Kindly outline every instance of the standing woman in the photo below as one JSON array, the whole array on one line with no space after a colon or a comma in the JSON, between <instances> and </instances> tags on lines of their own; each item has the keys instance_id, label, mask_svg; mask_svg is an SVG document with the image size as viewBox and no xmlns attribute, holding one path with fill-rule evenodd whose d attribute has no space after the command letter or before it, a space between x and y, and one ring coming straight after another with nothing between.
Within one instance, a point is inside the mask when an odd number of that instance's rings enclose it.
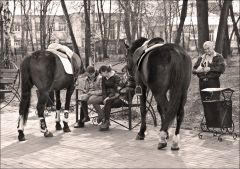
<instances>
[{"instance_id":1,"label":"standing woman","mask_svg":"<svg viewBox=\"0 0 240 169\"><path fill-rule=\"evenodd\" d=\"M100 131L105 131L109 129L110 123L110 116L111 108L113 107L118 108L116 107L126 106L126 102L125 104L119 97L119 89L124 85L122 84L121 83L121 78L112 70L111 66L106 66L104 65L99 68L99 72L102 76L102 91L104 107L103 108L104 118L101 125L100 126Z\"/></svg>"},{"instance_id":2,"label":"standing woman","mask_svg":"<svg viewBox=\"0 0 240 169\"><path fill-rule=\"evenodd\" d=\"M219 88L220 86L220 82L219 78L222 73L224 73L225 69L225 64L224 59L222 55L214 51L214 43L210 41L206 41L203 45L203 46L205 53L206 54L204 54L198 58L197 62L194 65L193 70L193 74L197 75L199 79L199 86L201 98L202 101L208 96L207 93L203 92L201 92L202 89L207 88ZM218 99L219 95L218 96L214 99Z\"/></svg>"}]
</instances>

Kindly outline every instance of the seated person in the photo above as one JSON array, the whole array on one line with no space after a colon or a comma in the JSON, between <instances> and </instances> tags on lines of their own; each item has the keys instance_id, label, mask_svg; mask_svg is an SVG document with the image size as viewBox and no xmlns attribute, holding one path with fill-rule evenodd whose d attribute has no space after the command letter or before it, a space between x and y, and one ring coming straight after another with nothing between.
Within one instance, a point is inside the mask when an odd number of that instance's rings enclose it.
<instances>
[{"instance_id":1,"label":"seated person","mask_svg":"<svg viewBox=\"0 0 240 169\"><path fill-rule=\"evenodd\" d=\"M127 66L125 66L122 68L122 72L124 73L122 78L121 81L121 86L123 86L119 88L120 98L121 99L126 102L127 102L132 99L135 93L135 89L136 85L135 84L135 80L133 76L129 75L129 73L127 69ZM130 96L129 94L128 92L130 92Z\"/></svg>"},{"instance_id":2,"label":"seated person","mask_svg":"<svg viewBox=\"0 0 240 169\"><path fill-rule=\"evenodd\" d=\"M109 129L110 123L110 116L111 108L113 107L115 108L124 106L128 106L128 104L127 103L123 101L123 100L120 96L119 89L123 89L124 85L125 84L121 83L121 78L114 72L110 66L106 66L104 65L100 67L99 72L102 76L102 89L104 108L103 106L104 117L101 125L100 126L100 131L105 131ZM127 98L123 99L125 100Z\"/></svg>"},{"instance_id":3,"label":"seated person","mask_svg":"<svg viewBox=\"0 0 240 169\"><path fill-rule=\"evenodd\" d=\"M82 91L82 93L80 96L81 104L80 112L84 114L84 117L81 122L80 120L78 123L79 125L74 127L77 128L81 125L79 123L83 123L89 121L90 121L90 119L88 113L88 104L92 104L98 114L98 123L100 123L102 119L102 110L100 106L101 103L102 105L103 100L102 93L102 89L101 87L102 83L102 79L101 75L97 72L93 66L88 66L86 72L87 72L87 76L85 80L84 89L80 90Z\"/></svg>"}]
</instances>

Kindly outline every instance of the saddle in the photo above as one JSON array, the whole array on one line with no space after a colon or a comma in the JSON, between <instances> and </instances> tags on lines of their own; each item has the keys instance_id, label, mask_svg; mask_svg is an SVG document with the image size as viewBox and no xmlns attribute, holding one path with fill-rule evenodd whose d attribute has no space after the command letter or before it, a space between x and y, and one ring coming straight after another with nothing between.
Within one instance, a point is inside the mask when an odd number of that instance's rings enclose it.
<instances>
[{"instance_id":1,"label":"saddle","mask_svg":"<svg viewBox=\"0 0 240 169\"><path fill-rule=\"evenodd\" d=\"M75 66L73 60L74 55L71 56L71 57L64 52L60 50L52 49L48 49L45 51L48 51L58 56L62 63L66 73L69 74L74 74Z\"/></svg>"},{"instance_id":2,"label":"saddle","mask_svg":"<svg viewBox=\"0 0 240 169\"><path fill-rule=\"evenodd\" d=\"M163 45L164 44L164 40L162 38L158 37L157 37L155 38L154 38L145 42L142 46L137 49L134 54L137 58L136 62L138 69L139 71L140 69L140 67L142 62L147 54L148 53L154 49Z\"/></svg>"}]
</instances>

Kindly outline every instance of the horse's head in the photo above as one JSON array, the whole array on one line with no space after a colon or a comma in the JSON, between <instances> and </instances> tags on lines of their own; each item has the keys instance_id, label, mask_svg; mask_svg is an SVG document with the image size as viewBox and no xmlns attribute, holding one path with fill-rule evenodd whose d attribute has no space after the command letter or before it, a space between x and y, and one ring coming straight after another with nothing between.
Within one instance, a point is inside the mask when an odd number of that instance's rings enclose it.
<instances>
[{"instance_id":1,"label":"horse's head","mask_svg":"<svg viewBox=\"0 0 240 169\"><path fill-rule=\"evenodd\" d=\"M133 76L134 76L135 63L134 62L134 53L137 49L143 45L143 44L147 39L142 37L140 38L135 41L134 41L129 47L126 43L125 46L127 50L126 57L127 65L127 69L130 75Z\"/></svg>"}]
</instances>

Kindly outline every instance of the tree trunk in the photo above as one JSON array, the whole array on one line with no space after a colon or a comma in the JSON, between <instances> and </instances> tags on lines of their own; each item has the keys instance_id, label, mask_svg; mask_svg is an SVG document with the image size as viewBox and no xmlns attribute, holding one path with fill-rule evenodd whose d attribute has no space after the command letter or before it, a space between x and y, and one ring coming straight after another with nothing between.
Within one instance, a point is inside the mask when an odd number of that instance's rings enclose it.
<instances>
[{"instance_id":1,"label":"tree trunk","mask_svg":"<svg viewBox=\"0 0 240 169\"><path fill-rule=\"evenodd\" d=\"M132 36L131 35L130 22L131 8L130 3L129 1L125 1L121 2L121 0L118 0L119 3L122 8L123 8L124 12L124 20L123 22L125 31L128 44L131 44L132 42L132 38L131 40Z\"/></svg>"},{"instance_id":2,"label":"tree trunk","mask_svg":"<svg viewBox=\"0 0 240 169\"><path fill-rule=\"evenodd\" d=\"M202 54L204 53L203 46L203 44L204 42L209 40L209 35L208 18L208 2L206 1L200 0L196 0L197 10L197 14L198 30L198 45L199 53Z\"/></svg>"},{"instance_id":3,"label":"tree trunk","mask_svg":"<svg viewBox=\"0 0 240 169\"><path fill-rule=\"evenodd\" d=\"M68 28L69 29L69 33L73 44L73 50L80 58L82 67L81 65L81 68L80 73L81 73L85 72L82 59L80 55L80 54L76 41L75 37L73 33L72 27L68 13L66 5L64 0L61 0L61 5L66 19Z\"/></svg>"},{"instance_id":4,"label":"tree trunk","mask_svg":"<svg viewBox=\"0 0 240 169\"><path fill-rule=\"evenodd\" d=\"M215 51L219 53L222 53L223 49L224 38L227 24L227 20L229 12L229 8L232 2L232 0L224 0L223 6L221 10L221 12L218 28L216 43L215 47Z\"/></svg>"},{"instance_id":5,"label":"tree trunk","mask_svg":"<svg viewBox=\"0 0 240 169\"><path fill-rule=\"evenodd\" d=\"M89 5L90 1L88 0L84 0L84 7L85 21L86 25L85 23L85 67L89 66L89 60L91 56L91 34L90 19L90 15L89 17L90 11L89 13L90 9L89 10L90 6L90 3Z\"/></svg>"},{"instance_id":6,"label":"tree trunk","mask_svg":"<svg viewBox=\"0 0 240 169\"><path fill-rule=\"evenodd\" d=\"M46 48L46 40L47 36L46 29L46 16L48 5L50 4L51 0L46 0L46 2L44 1L45 3L43 4L42 13L42 17L40 23L42 27L42 41L41 50L45 50Z\"/></svg>"},{"instance_id":7,"label":"tree trunk","mask_svg":"<svg viewBox=\"0 0 240 169\"><path fill-rule=\"evenodd\" d=\"M168 30L167 32L168 29L167 27L168 23L167 25L168 21L167 17L168 19L167 14L167 7L166 2L167 4L166 0L163 0L164 6L164 16L165 20L164 25L165 39L166 42L168 42Z\"/></svg>"},{"instance_id":8,"label":"tree trunk","mask_svg":"<svg viewBox=\"0 0 240 169\"><path fill-rule=\"evenodd\" d=\"M223 42L224 40L223 46L223 50L222 54L225 59L229 57L227 56L229 56L231 51L230 50L230 41L229 37L228 26L226 26L226 29L224 38Z\"/></svg>"},{"instance_id":9,"label":"tree trunk","mask_svg":"<svg viewBox=\"0 0 240 169\"><path fill-rule=\"evenodd\" d=\"M3 60L3 50L4 36L3 38L4 34L3 21L2 13L3 9L3 3L4 2L0 1L0 28L1 32L0 30L1 43L0 41L1 45L0 50L1 48L0 56L0 60Z\"/></svg>"},{"instance_id":10,"label":"tree trunk","mask_svg":"<svg viewBox=\"0 0 240 169\"><path fill-rule=\"evenodd\" d=\"M233 11L233 7L231 3L230 8L230 14L233 24L233 29L235 33L237 39L238 53L240 53L240 37L237 26L237 23L236 23ZM231 42L232 35L231 34L230 41ZM240 17L240 15L239 17L238 20Z\"/></svg>"},{"instance_id":11,"label":"tree trunk","mask_svg":"<svg viewBox=\"0 0 240 169\"><path fill-rule=\"evenodd\" d=\"M181 34L183 29L184 23L186 17L187 11L188 0L184 0L183 2L182 11L181 9L180 23L178 28L176 37L175 42L175 44L179 44L180 42Z\"/></svg>"},{"instance_id":12,"label":"tree trunk","mask_svg":"<svg viewBox=\"0 0 240 169\"><path fill-rule=\"evenodd\" d=\"M21 50L22 58L24 58L25 54L25 37L24 39L25 35L25 31L24 27L25 23L25 19L23 17L23 13L26 13L22 11L25 11L25 0L23 1L19 2L21 3Z\"/></svg>"}]
</instances>

